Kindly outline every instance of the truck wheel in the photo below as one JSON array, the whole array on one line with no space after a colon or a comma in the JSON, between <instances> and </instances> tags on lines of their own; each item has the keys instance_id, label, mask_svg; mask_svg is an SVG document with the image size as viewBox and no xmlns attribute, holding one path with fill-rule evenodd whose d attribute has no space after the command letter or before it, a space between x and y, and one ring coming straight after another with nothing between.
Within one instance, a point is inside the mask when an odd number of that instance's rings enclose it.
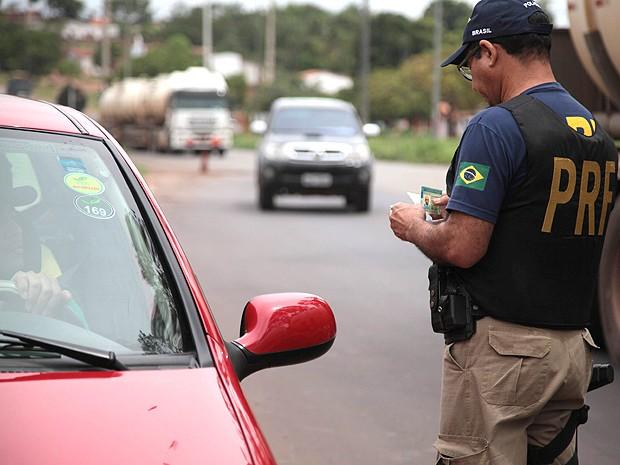
<instances>
[{"instance_id":1,"label":"truck wheel","mask_svg":"<svg viewBox=\"0 0 620 465\"><path fill-rule=\"evenodd\" d=\"M274 208L273 195L272 191L265 187L259 187L259 208L262 210L271 210Z\"/></svg>"},{"instance_id":2,"label":"truck wheel","mask_svg":"<svg viewBox=\"0 0 620 465\"><path fill-rule=\"evenodd\" d=\"M620 203L616 202L609 219L599 271L599 293L600 317L607 347L610 356L616 363L620 363Z\"/></svg>"}]
</instances>

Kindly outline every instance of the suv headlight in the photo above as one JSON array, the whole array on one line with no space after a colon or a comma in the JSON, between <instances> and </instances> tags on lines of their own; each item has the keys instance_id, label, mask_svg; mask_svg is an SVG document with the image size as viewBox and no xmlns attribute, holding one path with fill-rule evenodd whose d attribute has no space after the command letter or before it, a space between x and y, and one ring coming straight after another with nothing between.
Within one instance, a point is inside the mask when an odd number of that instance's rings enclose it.
<instances>
[{"instance_id":1,"label":"suv headlight","mask_svg":"<svg viewBox=\"0 0 620 465\"><path fill-rule=\"evenodd\" d=\"M262 148L262 152L267 159L273 159L271 160L278 159L281 155L281 144L273 142L266 142Z\"/></svg>"},{"instance_id":2,"label":"suv headlight","mask_svg":"<svg viewBox=\"0 0 620 465\"><path fill-rule=\"evenodd\" d=\"M350 155L350 159L353 160L363 162L368 162L371 157L371 153L368 144L356 144L351 148L353 149Z\"/></svg>"}]
</instances>

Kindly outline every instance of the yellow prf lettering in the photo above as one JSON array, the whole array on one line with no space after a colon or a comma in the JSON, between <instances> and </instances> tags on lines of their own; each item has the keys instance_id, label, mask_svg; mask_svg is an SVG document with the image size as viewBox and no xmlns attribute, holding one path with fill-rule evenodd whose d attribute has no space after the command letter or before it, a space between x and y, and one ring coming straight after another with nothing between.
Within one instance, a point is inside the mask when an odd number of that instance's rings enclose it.
<instances>
[{"instance_id":1,"label":"yellow prf lettering","mask_svg":"<svg viewBox=\"0 0 620 465\"><path fill-rule=\"evenodd\" d=\"M593 161L584 161L581 176L581 180L579 198L579 203L575 228L575 235L582 235L586 206L588 210L588 235L591 236L596 233L595 222L595 203L599 193L600 187L601 170L599 164ZM588 187L590 175L594 175L594 184L592 190L588 192Z\"/></svg>"},{"instance_id":2,"label":"yellow prf lettering","mask_svg":"<svg viewBox=\"0 0 620 465\"><path fill-rule=\"evenodd\" d=\"M603 203L601 209L601 216L599 224L598 235L602 236L605 230L606 223L608 210L609 206L613 201L613 197L612 193L610 189L610 176L615 174L616 170L616 164L612 161L606 161L604 184Z\"/></svg>"},{"instance_id":3,"label":"yellow prf lettering","mask_svg":"<svg viewBox=\"0 0 620 465\"><path fill-rule=\"evenodd\" d=\"M592 136L595 130L595 121L591 119L591 124L586 118L579 116L567 116L566 119L567 124L574 130L577 132L581 132L584 136L588 137Z\"/></svg>"},{"instance_id":4,"label":"yellow prf lettering","mask_svg":"<svg viewBox=\"0 0 620 465\"><path fill-rule=\"evenodd\" d=\"M551 232L557 205L568 203L572 197L575 189L576 181L576 167L573 161L567 158L554 157L554 169L552 182L549 199L543 223L542 232L550 233ZM568 176L568 183L565 191L560 191L560 185L562 176L562 172L567 172Z\"/></svg>"}]
</instances>

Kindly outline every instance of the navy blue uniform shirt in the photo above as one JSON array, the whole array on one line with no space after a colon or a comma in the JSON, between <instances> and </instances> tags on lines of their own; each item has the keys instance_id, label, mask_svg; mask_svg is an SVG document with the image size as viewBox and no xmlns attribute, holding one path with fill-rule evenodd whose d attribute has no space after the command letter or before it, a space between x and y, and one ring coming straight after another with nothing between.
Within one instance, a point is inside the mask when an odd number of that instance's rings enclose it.
<instances>
[{"instance_id":1,"label":"navy blue uniform shirt","mask_svg":"<svg viewBox=\"0 0 620 465\"><path fill-rule=\"evenodd\" d=\"M469 123L461 140L459 158L455 174L457 178L463 170L470 166L475 168L474 175L485 177L481 182L472 183L470 187L467 183L455 181L450 200L446 209L464 213L495 224L505 197L511 187L519 184L527 174L525 142L517 124L509 111L500 107L490 107L477 114ZM552 82L539 85L528 90L524 93L541 101L564 119L572 117L582 117L589 121L593 118L591 113L568 93L558 82Z\"/></svg>"}]
</instances>

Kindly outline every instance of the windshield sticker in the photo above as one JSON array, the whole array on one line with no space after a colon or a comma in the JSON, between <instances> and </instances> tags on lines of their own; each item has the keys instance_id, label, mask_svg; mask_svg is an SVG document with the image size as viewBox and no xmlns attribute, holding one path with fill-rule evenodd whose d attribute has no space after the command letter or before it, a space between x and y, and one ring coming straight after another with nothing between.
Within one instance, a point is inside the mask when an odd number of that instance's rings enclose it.
<instances>
[{"instance_id":1,"label":"windshield sticker","mask_svg":"<svg viewBox=\"0 0 620 465\"><path fill-rule=\"evenodd\" d=\"M108 201L102 198L89 195L85 195L83 196L79 196L74 199L74 205L79 212L89 217L102 220L112 219L115 215L115 209Z\"/></svg>"},{"instance_id":2,"label":"windshield sticker","mask_svg":"<svg viewBox=\"0 0 620 465\"><path fill-rule=\"evenodd\" d=\"M86 168L84 164L81 159L66 157L58 157L58 160L65 172L74 173L74 172L81 173L86 173Z\"/></svg>"},{"instance_id":3,"label":"windshield sticker","mask_svg":"<svg viewBox=\"0 0 620 465\"><path fill-rule=\"evenodd\" d=\"M88 174L75 172L65 175L64 182L67 187L81 194L88 195L97 195L103 193L105 190L105 186L100 180L93 176Z\"/></svg>"}]
</instances>

